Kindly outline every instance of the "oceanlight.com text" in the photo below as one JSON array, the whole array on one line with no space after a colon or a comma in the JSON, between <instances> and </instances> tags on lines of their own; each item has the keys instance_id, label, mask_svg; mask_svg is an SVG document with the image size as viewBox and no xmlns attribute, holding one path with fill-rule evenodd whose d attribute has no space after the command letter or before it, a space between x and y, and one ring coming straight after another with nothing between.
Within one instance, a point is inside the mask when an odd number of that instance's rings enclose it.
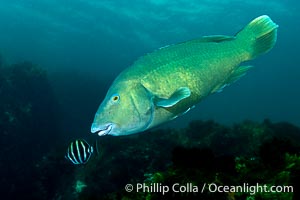
<instances>
[{"instance_id":1,"label":"oceanlight.com text","mask_svg":"<svg viewBox=\"0 0 300 200\"><path fill-rule=\"evenodd\" d=\"M204 183L201 185L196 185L192 183L181 184L179 183L175 183L172 185L165 185L161 183L136 183L135 185L131 184L127 184L124 189L128 192L133 192L154 193L158 193L165 194L170 192L179 193L200 193L209 192L213 193L217 192L221 193L225 192L236 193L240 192L241 193L247 193L251 195L258 193L266 193L273 192L271 193L281 192L279 193L293 192L293 186L286 186L276 185L278 186L263 184L258 183L254 185L249 185L248 183L244 183L241 185L232 186L226 185L218 185L215 183Z\"/></svg>"},{"instance_id":2,"label":"oceanlight.com text","mask_svg":"<svg viewBox=\"0 0 300 200\"><path fill-rule=\"evenodd\" d=\"M251 195L253 195L257 193L270 193L268 192L275 193L279 193L284 192L282 193L289 192L293 192L293 186L279 186L281 185L276 186L272 186L264 184L260 184L258 183L255 185L250 185L247 183L242 184L244 185L234 186L229 186L223 185L225 186L214 184L216 183L209 183L211 184L207 184L208 191L211 192L232 192L236 193L239 192L244 193L248 193Z\"/></svg>"}]
</instances>

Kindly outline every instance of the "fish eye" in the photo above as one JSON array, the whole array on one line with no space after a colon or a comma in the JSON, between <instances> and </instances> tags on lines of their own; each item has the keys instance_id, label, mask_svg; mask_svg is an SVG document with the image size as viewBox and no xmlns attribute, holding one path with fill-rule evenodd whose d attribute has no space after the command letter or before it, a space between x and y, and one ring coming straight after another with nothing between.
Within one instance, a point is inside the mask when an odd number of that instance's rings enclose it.
<instances>
[{"instance_id":1,"label":"fish eye","mask_svg":"<svg viewBox=\"0 0 300 200\"><path fill-rule=\"evenodd\" d=\"M112 100L113 102L117 102L120 98L120 96L116 94L112 96Z\"/></svg>"}]
</instances>

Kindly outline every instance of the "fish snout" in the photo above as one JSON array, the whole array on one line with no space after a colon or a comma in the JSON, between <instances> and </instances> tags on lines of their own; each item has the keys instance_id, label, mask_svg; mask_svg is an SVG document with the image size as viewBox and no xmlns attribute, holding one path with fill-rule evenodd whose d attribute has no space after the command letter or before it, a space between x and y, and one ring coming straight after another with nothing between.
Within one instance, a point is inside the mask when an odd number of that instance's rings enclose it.
<instances>
[{"instance_id":1,"label":"fish snout","mask_svg":"<svg viewBox=\"0 0 300 200\"><path fill-rule=\"evenodd\" d=\"M97 133L99 137L100 136L108 135L110 133L113 128L113 124L111 123L107 123L106 125L102 125L100 126L95 123L93 123L91 128L91 132L93 133Z\"/></svg>"}]
</instances>

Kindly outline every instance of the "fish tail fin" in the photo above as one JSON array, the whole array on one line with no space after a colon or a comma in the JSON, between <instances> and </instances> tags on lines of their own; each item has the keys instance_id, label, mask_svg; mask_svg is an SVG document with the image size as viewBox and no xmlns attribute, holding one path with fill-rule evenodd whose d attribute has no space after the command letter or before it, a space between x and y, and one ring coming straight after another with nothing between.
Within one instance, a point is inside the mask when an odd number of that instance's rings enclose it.
<instances>
[{"instance_id":1,"label":"fish tail fin","mask_svg":"<svg viewBox=\"0 0 300 200\"><path fill-rule=\"evenodd\" d=\"M270 50L272 49L276 42L277 38L277 31L278 25L273 22L270 17L266 15L262 15L262 16L256 18L249 23L246 27L236 34L237 43L238 41L242 47L246 50L247 54L247 56L245 60L249 60L253 59L262 54L266 53Z\"/></svg>"}]
</instances>

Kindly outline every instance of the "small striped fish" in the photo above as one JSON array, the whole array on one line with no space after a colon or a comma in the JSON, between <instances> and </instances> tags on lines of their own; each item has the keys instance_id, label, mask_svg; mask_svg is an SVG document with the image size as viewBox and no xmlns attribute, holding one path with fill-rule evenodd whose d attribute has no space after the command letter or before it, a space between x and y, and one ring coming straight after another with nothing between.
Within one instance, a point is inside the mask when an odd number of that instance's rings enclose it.
<instances>
[{"instance_id":1,"label":"small striped fish","mask_svg":"<svg viewBox=\"0 0 300 200\"><path fill-rule=\"evenodd\" d=\"M81 139L76 139L76 140L71 142L68 147L67 152L65 156L66 159L70 161L74 164L83 164L87 163L93 153L93 147L86 142L85 140Z\"/></svg>"}]
</instances>

